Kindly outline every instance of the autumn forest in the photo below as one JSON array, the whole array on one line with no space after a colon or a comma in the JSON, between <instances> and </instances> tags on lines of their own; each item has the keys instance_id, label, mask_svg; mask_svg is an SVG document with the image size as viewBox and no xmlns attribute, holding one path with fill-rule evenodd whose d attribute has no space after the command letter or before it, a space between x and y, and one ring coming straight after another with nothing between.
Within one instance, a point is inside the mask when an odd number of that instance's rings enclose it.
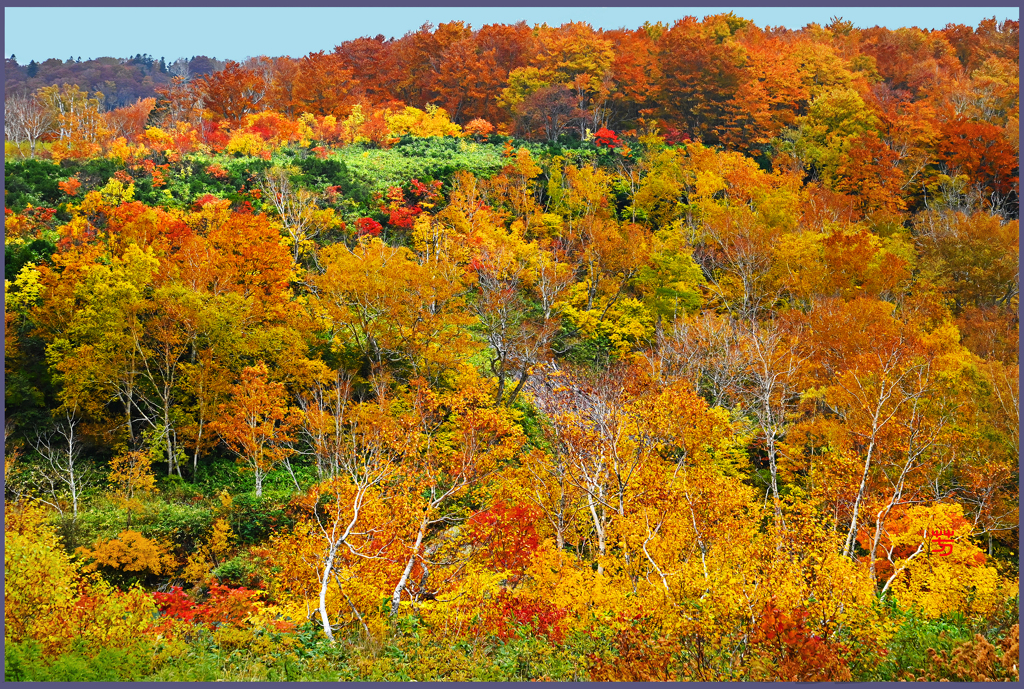
<instances>
[{"instance_id":1,"label":"autumn forest","mask_svg":"<svg viewBox=\"0 0 1024 689\"><path fill-rule=\"evenodd\" d=\"M6 680L1005 681L1018 680L1018 393L1019 33L1015 20L935 30L860 28L839 18L795 30L758 26L732 13L612 31L587 24L428 24L399 38L363 37L300 58L259 56L245 60L122 58L6 65L5 111L5 676Z\"/></svg>"}]
</instances>

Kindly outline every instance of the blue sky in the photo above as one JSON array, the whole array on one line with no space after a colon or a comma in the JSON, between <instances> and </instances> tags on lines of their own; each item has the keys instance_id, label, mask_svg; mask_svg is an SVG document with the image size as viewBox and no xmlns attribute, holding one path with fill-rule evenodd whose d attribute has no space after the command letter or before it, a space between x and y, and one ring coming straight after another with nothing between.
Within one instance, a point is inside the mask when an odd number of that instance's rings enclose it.
<instances>
[{"instance_id":1,"label":"blue sky","mask_svg":"<svg viewBox=\"0 0 1024 689\"><path fill-rule=\"evenodd\" d=\"M685 15L702 16L731 10L757 24L798 28L812 22L826 24L832 16L841 16L859 27L884 26L891 28L914 25L924 28L940 28L951 22L976 26L982 18L1019 19L1019 8L896 7L892 8L839 7L769 8L731 7L487 8L436 8L414 7L390 8L155 8L5 8L5 57L15 54L20 64L54 58L128 57L141 52L170 60L197 55L238 60L257 55L298 57L313 51L329 50L342 41L366 35L400 36L426 22L465 21L476 27L491 23L510 23L521 20L556 25L572 20L585 21L602 28L636 28L646 20L670 22Z\"/></svg>"}]
</instances>

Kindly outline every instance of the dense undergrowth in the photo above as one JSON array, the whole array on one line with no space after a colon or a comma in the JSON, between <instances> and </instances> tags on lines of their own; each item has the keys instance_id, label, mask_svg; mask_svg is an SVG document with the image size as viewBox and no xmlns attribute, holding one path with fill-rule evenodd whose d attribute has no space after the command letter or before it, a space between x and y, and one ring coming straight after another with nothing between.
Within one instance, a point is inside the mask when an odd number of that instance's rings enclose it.
<instances>
[{"instance_id":1,"label":"dense undergrowth","mask_svg":"<svg viewBox=\"0 0 1024 689\"><path fill-rule=\"evenodd\" d=\"M977 49L972 73L955 76L952 38L929 34L943 78L906 83L850 48L863 33L838 23L801 32L806 62L785 62L798 80L791 111L761 92L773 131L754 132L735 105L760 93L741 89L690 134L678 131L695 83L661 79L667 119L634 116L629 130L567 125L556 131L535 116L570 97L566 67L524 67L510 80L508 123L456 122L441 108L364 97L336 113L190 111L182 93L113 116L72 86L46 92L81 107L28 157L12 143L5 169L5 480L5 678L25 681L792 680L807 681L1014 680L1018 647L1018 270L1015 63L998 35ZM765 48L740 19L724 15L643 35L668 47L701 30L713 54ZM231 64L205 88L245 74ZM985 142L987 156L967 155L963 142ZM900 51L922 50L904 31Z\"/></svg>"}]
</instances>

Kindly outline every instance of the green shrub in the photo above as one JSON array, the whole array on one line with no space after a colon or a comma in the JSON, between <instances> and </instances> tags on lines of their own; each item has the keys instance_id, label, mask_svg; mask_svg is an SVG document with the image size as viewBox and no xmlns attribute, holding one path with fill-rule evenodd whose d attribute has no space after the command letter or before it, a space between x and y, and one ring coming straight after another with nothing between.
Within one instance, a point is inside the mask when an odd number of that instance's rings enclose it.
<instances>
[{"instance_id":1,"label":"green shrub","mask_svg":"<svg viewBox=\"0 0 1024 689\"><path fill-rule=\"evenodd\" d=\"M61 166L65 169L64 176L69 177L77 174L82 183L82 188L79 192L79 197L88 191L105 186L110 179L122 166L113 159L98 157L89 159L83 163L73 162L69 160L64 162Z\"/></svg>"},{"instance_id":2,"label":"green shrub","mask_svg":"<svg viewBox=\"0 0 1024 689\"><path fill-rule=\"evenodd\" d=\"M297 165L303 173L301 180L310 186L314 185L341 186L343 192L347 192L352 183L352 179L344 162L340 160L331 158L323 159L314 156L310 156L299 161Z\"/></svg>"},{"instance_id":3,"label":"green shrub","mask_svg":"<svg viewBox=\"0 0 1024 689\"><path fill-rule=\"evenodd\" d=\"M432 137L420 139L410 139L408 143L385 150L356 145L345 147L335 154L344 162L355 183L364 183L371 193L384 192L390 187L404 185L413 177L423 182L438 180L448 183L456 171L467 170L478 176L490 177L499 172L505 163L502 154L503 146L488 144L476 144L457 137Z\"/></svg>"},{"instance_id":4,"label":"green shrub","mask_svg":"<svg viewBox=\"0 0 1024 689\"><path fill-rule=\"evenodd\" d=\"M228 520L232 529L238 538L239 545L246 546L257 544L265 540L275 531L288 530L295 524L295 520L288 515L284 508L289 494L273 492L266 492L263 496L258 498L253 494L242 494L233 496L233 503Z\"/></svg>"},{"instance_id":5,"label":"green shrub","mask_svg":"<svg viewBox=\"0 0 1024 689\"><path fill-rule=\"evenodd\" d=\"M185 504L167 501L166 496L158 496L143 502L143 509L131 513L130 528L151 539L172 542L181 555L193 552L199 543L208 538L215 515L209 505ZM128 514L126 510L100 501L79 514L76 525L76 538L79 545L92 543L99 539L114 538L128 527Z\"/></svg>"},{"instance_id":6,"label":"green shrub","mask_svg":"<svg viewBox=\"0 0 1024 689\"><path fill-rule=\"evenodd\" d=\"M199 543L206 539L212 527L214 517L213 513L208 507L195 505L186 505L175 503L166 503L158 512L146 514L138 520L136 529L148 537L172 542L182 551L186 553L193 552ZM133 526L137 523L133 521Z\"/></svg>"},{"instance_id":7,"label":"green shrub","mask_svg":"<svg viewBox=\"0 0 1024 689\"><path fill-rule=\"evenodd\" d=\"M27 204L52 207L57 205L63 194L58 187L58 182L71 176L59 166L49 161L30 159L22 161L5 161L4 181L5 185L5 206L15 211L21 212Z\"/></svg>"},{"instance_id":8,"label":"green shrub","mask_svg":"<svg viewBox=\"0 0 1024 689\"><path fill-rule=\"evenodd\" d=\"M4 276L8 279L12 279L19 273L26 263L32 262L37 265L48 263L56 248L56 236L48 236L44 236L22 244L5 244Z\"/></svg>"},{"instance_id":9,"label":"green shrub","mask_svg":"<svg viewBox=\"0 0 1024 689\"><path fill-rule=\"evenodd\" d=\"M224 562L211 573L222 583L232 587L239 587L256 588L259 584L259 578L256 574L257 569L254 564L244 553Z\"/></svg>"},{"instance_id":10,"label":"green shrub","mask_svg":"<svg viewBox=\"0 0 1024 689\"><path fill-rule=\"evenodd\" d=\"M43 658L38 643L32 640L21 643L5 643L5 681L54 682L98 681L137 681L145 677L151 670L151 649L147 643L141 642L128 649L103 648L98 650L87 648L83 642L77 642L72 651L51 660Z\"/></svg>"},{"instance_id":11,"label":"green shrub","mask_svg":"<svg viewBox=\"0 0 1024 689\"><path fill-rule=\"evenodd\" d=\"M956 616L931 619L921 617L913 611L902 611L893 609L894 616L903 621L889 644L886 660L878 666L870 681L898 681L908 673L920 675L932 664L927 650L949 651L958 644L973 639L973 631L961 616Z\"/></svg>"},{"instance_id":12,"label":"green shrub","mask_svg":"<svg viewBox=\"0 0 1024 689\"><path fill-rule=\"evenodd\" d=\"M240 493L250 489L253 482L251 476L243 474L238 463L232 458L215 456L200 461L190 484L192 488L208 496L216 495L225 490L230 493Z\"/></svg>"}]
</instances>

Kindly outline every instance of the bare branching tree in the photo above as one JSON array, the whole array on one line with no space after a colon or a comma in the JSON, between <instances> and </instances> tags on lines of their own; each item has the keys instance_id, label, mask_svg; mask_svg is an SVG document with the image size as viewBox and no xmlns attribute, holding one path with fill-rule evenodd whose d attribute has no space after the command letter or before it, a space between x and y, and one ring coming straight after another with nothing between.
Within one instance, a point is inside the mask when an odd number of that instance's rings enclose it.
<instances>
[{"instance_id":1,"label":"bare branching tree","mask_svg":"<svg viewBox=\"0 0 1024 689\"><path fill-rule=\"evenodd\" d=\"M315 212L317 208L317 194L307 189L294 188L287 172L280 168L271 168L261 176L258 183L263 199L271 203L276 210L283 227L292 241L293 259L297 264L304 243L316 237L319 231L315 221Z\"/></svg>"},{"instance_id":2,"label":"bare branching tree","mask_svg":"<svg viewBox=\"0 0 1024 689\"><path fill-rule=\"evenodd\" d=\"M183 83L187 83L190 79L192 75L189 65L189 59L182 57L168 65L168 73L173 77L179 77Z\"/></svg>"},{"instance_id":3,"label":"bare branching tree","mask_svg":"<svg viewBox=\"0 0 1024 689\"><path fill-rule=\"evenodd\" d=\"M39 479L46 487L51 499L43 501L65 514L65 497L70 498L73 518L77 518L80 503L85 490L95 481L95 471L81 456L83 444L79 429L80 419L74 411L66 410L50 430L38 432L33 444L34 450L41 456L43 463L39 470Z\"/></svg>"},{"instance_id":4,"label":"bare branching tree","mask_svg":"<svg viewBox=\"0 0 1024 689\"><path fill-rule=\"evenodd\" d=\"M762 324L751 321L744 324L743 344L745 369L743 378L735 382L739 396L753 415L763 436L769 460L770 485L776 517L781 517L778 487L778 474L779 444L784 439L799 400L798 372L805 358L799 353L795 343L795 333L787 333L777 320Z\"/></svg>"},{"instance_id":5,"label":"bare branching tree","mask_svg":"<svg viewBox=\"0 0 1024 689\"><path fill-rule=\"evenodd\" d=\"M53 130L55 123L54 113L34 95L12 95L5 97L5 115L4 122L6 139L19 144L25 142L29 142L30 156L34 158L36 145L41 137Z\"/></svg>"}]
</instances>

